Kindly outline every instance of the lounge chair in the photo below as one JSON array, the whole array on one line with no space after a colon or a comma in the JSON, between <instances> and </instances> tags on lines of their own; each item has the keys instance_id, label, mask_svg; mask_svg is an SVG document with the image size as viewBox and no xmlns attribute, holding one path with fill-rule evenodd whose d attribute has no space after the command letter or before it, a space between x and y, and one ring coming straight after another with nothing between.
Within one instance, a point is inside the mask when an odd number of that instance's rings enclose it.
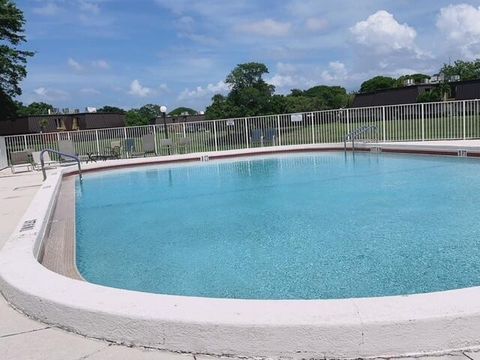
<instances>
[{"instance_id":1,"label":"lounge chair","mask_svg":"<svg viewBox=\"0 0 480 360\"><path fill-rule=\"evenodd\" d=\"M273 128L267 128L265 132L265 135L263 139L263 144L268 145L275 145L277 134L277 129Z\"/></svg>"},{"instance_id":2,"label":"lounge chair","mask_svg":"<svg viewBox=\"0 0 480 360\"><path fill-rule=\"evenodd\" d=\"M145 156L148 154L152 154L157 155L155 145L154 134L147 134L142 137L143 149L143 156Z\"/></svg>"},{"instance_id":3,"label":"lounge chair","mask_svg":"<svg viewBox=\"0 0 480 360\"><path fill-rule=\"evenodd\" d=\"M262 129L253 129L251 132L250 143L253 147L253 145L258 145L263 146L263 138Z\"/></svg>"},{"instance_id":4,"label":"lounge chair","mask_svg":"<svg viewBox=\"0 0 480 360\"><path fill-rule=\"evenodd\" d=\"M169 152L170 155L170 151L169 151L173 146L174 145L172 139L160 139L160 141L159 145L160 149L167 149Z\"/></svg>"},{"instance_id":5,"label":"lounge chair","mask_svg":"<svg viewBox=\"0 0 480 360\"><path fill-rule=\"evenodd\" d=\"M181 149L183 149L183 152L184 154L186 152L186 148L191 144L191 140L192 139L184 137L186 138L180 138L177 144L177 147L179 150L179 153L182 153L180 150Z\"/></svg>"},{"instance_id":6,"label":"lounge chair","mask_svg":"<svg viewBox=\"0 0 480 360\"><path fill-rule=\"evenodd\" d=\"M31 171L33 168L31 161L31 151L27 150L24 151L10 152L11 170L13 174L17 173L16 169L19 168L27 169L23 171Z\"/></svg>"},{"instance_id":7,"label":"lounge chair","mask_svg":"<svg viewBox=\"0 0 480 360\"><path fill-rule=\"evenodd\" d=\"M40 156L41 152L32 152L32 156L33 162L32 160L32 165L35 170L40 170L41 168L41 161ZM56 161L52 161L48 152L45 152L43 158L45 167L55 167L59 163Z\"/></svg>"}]
</instances>

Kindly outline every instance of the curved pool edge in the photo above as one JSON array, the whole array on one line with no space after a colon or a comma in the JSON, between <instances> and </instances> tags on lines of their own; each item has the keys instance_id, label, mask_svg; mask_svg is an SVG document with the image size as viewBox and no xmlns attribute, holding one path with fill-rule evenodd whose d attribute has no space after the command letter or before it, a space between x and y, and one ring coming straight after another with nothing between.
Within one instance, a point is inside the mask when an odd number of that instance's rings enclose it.
<instances>
[{"instance_id":1,"label":"curved pool edge","mask_svg":"<svg viewBox=\"0 0 480 360\"><path fill-rule=\"evenodd\" d=\"M63 176L75 173L75 169L65 168L51 173L38 192L16 230L0 252L0 289L6 299L18 309L36 319L86 336L120 343L175 351L206 354L248 356L272 356L346 358L392 356L445 352L477 347L480 343L480 287L418 295L360 299L287 301L213 299L151 294L105 287L64 277L46 269L36 260ZM116 161L116 165L158 164L160 159L141 159ZM198 160L198 156L190 154L166 159L162 162ZM35 220L33 228L21 231L25 221ZM86 170L101 169L103 164L95 164ZM309 146L293 149L306 151L314 149ZM241 152L241 155L252 155L252 152ZM331 149L317 146L316 150ZM235 156L230 153L221 155Z\"/></svg>"}]
</instances>

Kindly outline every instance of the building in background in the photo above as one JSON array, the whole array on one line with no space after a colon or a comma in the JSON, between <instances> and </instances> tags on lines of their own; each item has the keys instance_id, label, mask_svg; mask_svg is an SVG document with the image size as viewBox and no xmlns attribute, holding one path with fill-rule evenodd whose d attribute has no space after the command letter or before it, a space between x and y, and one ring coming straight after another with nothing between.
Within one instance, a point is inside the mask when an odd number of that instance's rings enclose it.
<instances>
[{"instance_id":1,"label":"building in background","mask_svg":"<svg viewBox=\"0 0 480 360\"><path fill-rule=\"evenodd\" d=\"M403 87L380 90L373 92L356 94L353 102L352 107L361 107L378 106L417 103L417 98L427 92L431 92L444 84L442 74L434 75L427 83L421 84L407 84ZM480 79L476 80L458 81L458 77L453 77L447 83L450 87L450 95L449 100L467 100L480 99Z\"/></svg>"},{"instance_id":2,"label":"building in background","mask_svg":"<svg viewBox=\"0 0 480 360\"><path fill-rule=\"evenodd\" d=\"M125 114L115 113L83 112L85 113L59 113L43 115L38 115L18 118L12 121L0 121L0 135L9 135L24 134L46 132L55 132L112 128L125 126Z\"/></svg>"}]
</instances>

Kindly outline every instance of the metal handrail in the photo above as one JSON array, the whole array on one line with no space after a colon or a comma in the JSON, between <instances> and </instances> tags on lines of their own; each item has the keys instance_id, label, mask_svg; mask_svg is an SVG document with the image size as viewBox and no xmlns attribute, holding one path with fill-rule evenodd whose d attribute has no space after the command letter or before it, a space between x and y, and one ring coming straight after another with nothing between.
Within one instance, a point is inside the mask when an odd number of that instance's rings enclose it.
<instances>
[{"instance_id":1,"label":"metal handrail","mask_svg":"<svg viewBox=\"0 0 480 360\"><path fill-rule=\"evenodd\" d=\"M43 177L43 181L45 181L47 177L46 174L44 162L44 158L43 157L45 152L53 153L57 155L74 159L77 162L78 166L79 179L82 181L82 176L80 160L78 156L73 155L64 153L51 149L45 149L41 151L40 155L40 159Z\"/></svg>"},{"instance_id":2,"label":"metal handrail","mask_svg":"<svg viewBox=\"0 0 480 360\"><path fill-rule=\"evenodd\" d=\"M377 126L373 125L369 126L364 126L360 127L349 133L344 137L344 150L346 153L346 145L348 140L351 140L352 144L352 151L355 152L355 139L357 139L359 135L366 133L367 131L371 131L373 129L375 130L375 134L378 135L377 128Z\"/></svg>"}]
</instances>

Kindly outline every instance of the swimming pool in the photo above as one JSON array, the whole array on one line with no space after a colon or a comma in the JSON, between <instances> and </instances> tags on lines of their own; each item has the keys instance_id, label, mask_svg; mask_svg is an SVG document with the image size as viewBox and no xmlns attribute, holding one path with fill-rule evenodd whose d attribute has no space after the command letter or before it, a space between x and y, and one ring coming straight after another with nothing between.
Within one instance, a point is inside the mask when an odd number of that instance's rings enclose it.
<instances>
[{"instance_id":1,"label":"swimming pool","mask_svg":"<svg viewBox=\"0 0 480 360\"><path fill-rule=\"evenodd\" d=\"M299 155L282 155L198 164L168 165L86 174L82 185L77 183L76 219L77 263L80 273L90 282L120 288L165 294L209 297L255 299L326 299L381 296L420 293L469 287L480 284L480 227L477 220L480 214L479 165L475 160L402 155L357 154L355 158L339 153L306 153Z\"/></svg>"}]
</instances>

